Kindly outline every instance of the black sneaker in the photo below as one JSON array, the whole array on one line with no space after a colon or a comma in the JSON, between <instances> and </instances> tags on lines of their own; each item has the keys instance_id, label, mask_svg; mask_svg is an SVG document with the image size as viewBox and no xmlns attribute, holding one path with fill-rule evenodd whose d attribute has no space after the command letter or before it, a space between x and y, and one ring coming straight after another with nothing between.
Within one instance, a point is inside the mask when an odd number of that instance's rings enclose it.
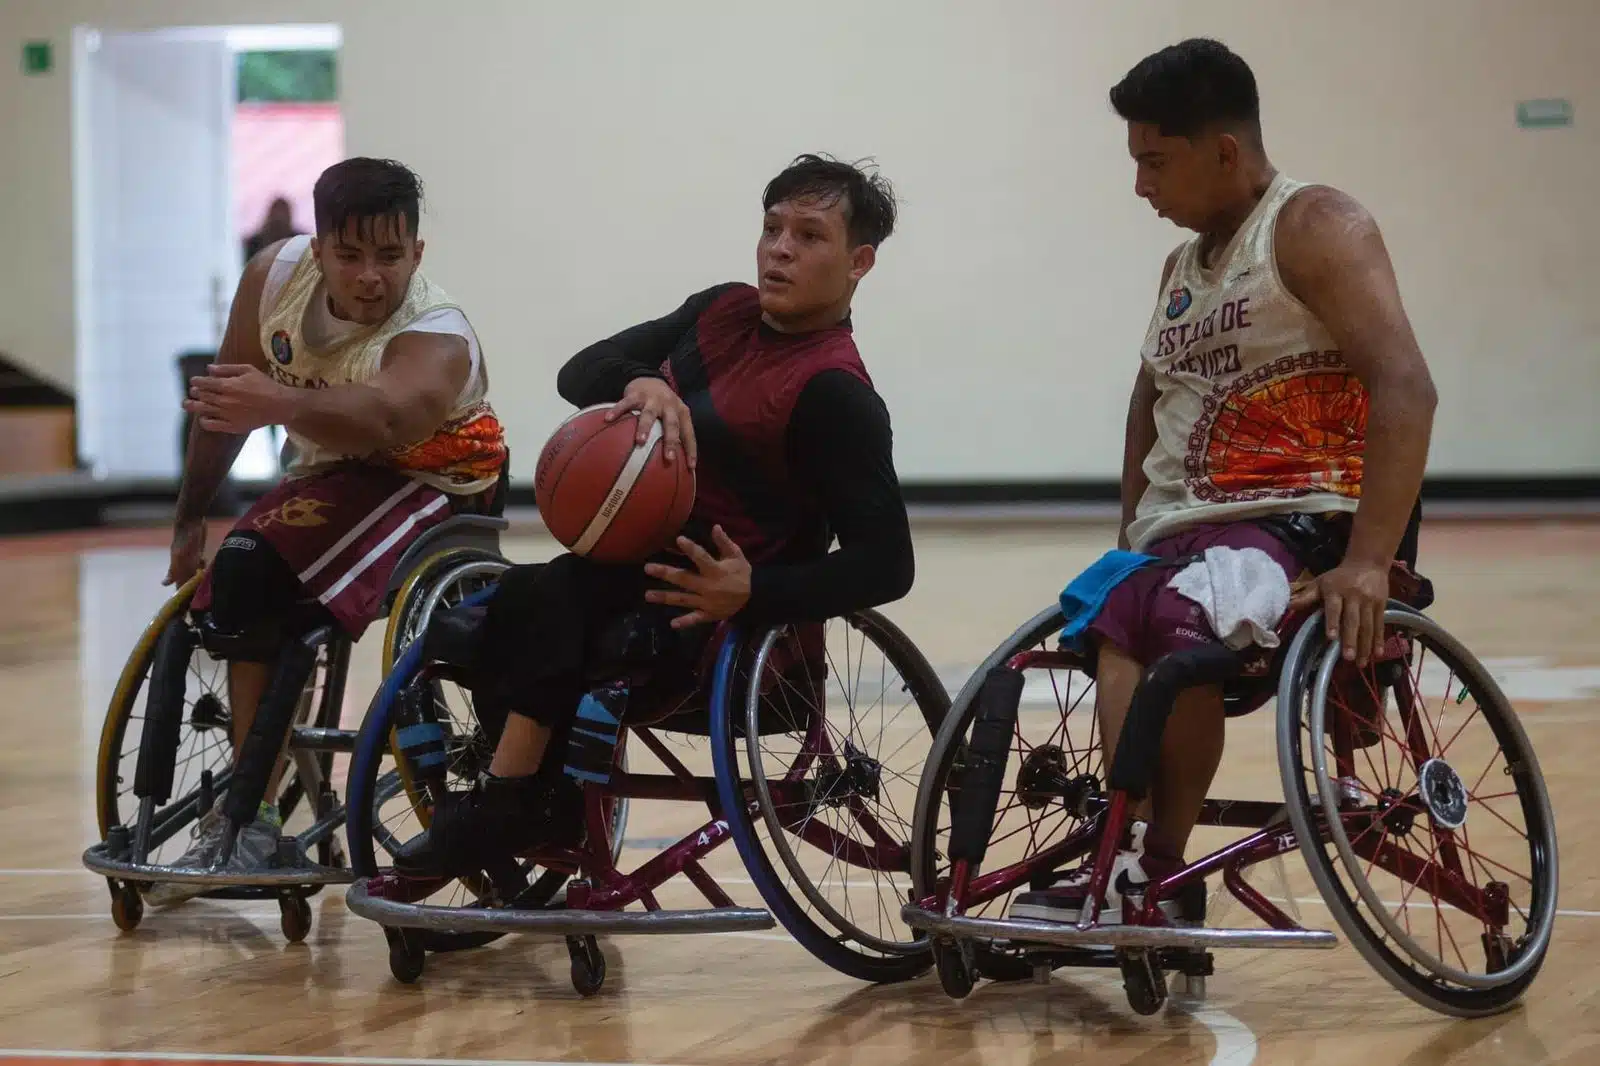
<instances>
[{"instance_id":1,"label":"black sneaker","mask_svg":"<svg viewBox=\"0 0 1600 1066\"><path fill-rule=\"evenodd\" d=\"M1017 894L1008 912L1009 917L1076 924L1087 899L1093 868L1093 859L1063 875L1053 885ZM1135 821L1129 824L1122 841L1122 848L1115 859L1097 922L1103 926L1122 924L1122 896L1142 895L1151 880L1142 865L1147 822ZM1169 920L1179 926L1201 926L1204 921L1206 896L1203 880L1185 885L1176 898L1163 900L1160 907Z\"/></svg>"},{"instance_id":2,"label":"black sneaker","mask_svg":"<svg viewBox=\"0 0 1600 1066\"><path fill-rule=\"evenodd\" d=\"M565 774L501 778L483 773L470 791L448 793L433 811L429 828L403 845L393 857L394 872L410 878L449 878L467 875L531 851L580 847L584 839L583 795L580 786Z\"/></svg>"}]
</instances>

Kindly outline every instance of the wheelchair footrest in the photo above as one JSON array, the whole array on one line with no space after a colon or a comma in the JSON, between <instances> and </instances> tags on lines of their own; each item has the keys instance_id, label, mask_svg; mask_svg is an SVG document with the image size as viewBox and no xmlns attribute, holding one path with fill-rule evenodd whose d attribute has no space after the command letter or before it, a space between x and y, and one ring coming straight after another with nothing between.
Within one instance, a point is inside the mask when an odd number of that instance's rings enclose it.
<instances>
[{"instance_id":1,"label":"wheelchair footrest","mask_svg":"<svg viewBox=\"0 0 1600 1066\"><path fill-rule=\"evenodd\" d=\"M225 872L201 867L185 868L113 859L104 844L97 844L87 849L82 858L84 866L95 874L128 882L153 883L179 883L219 887L296 887L330 884L347 884L355 879L350 869L323 866L315 863L273 866L263 870L250 872Z\"/></svg>"},{"instance_id":2,"label":"wheelchair footrest","mask_svg":"<svg viewBox=\"0 0 1600 1066\"><path fill-rule=\"evenodd\" d=\"M1037 943L1070 947L1083 946L1134 947L1255 948L1334 948L1338 939L1332 932L1320 930L1233 929L1124 925L1098 926L1083 930L1072 924L1025 919L993 919L943 915L910 903L902 907L902 919L913 928L955 939L1003 940L1015 943Z\"/></svg>"},{"instance_id":3,"label":"wheelchair footrest","mask_svg":"<svg viewBox=\"0 0 1600 1066\"><path fill-rule=\"evenodd\" d=\"M390 928L421 929L453 933L484 932L548 934L554 936L591 935L656 935L768 930L776 926L775 920L767 910L735 907L684 910L622 911L452 907L392 901L369 893L367 879L356 880L346 892L346 904L352 912Z\"/></svg>"}]
</instances>

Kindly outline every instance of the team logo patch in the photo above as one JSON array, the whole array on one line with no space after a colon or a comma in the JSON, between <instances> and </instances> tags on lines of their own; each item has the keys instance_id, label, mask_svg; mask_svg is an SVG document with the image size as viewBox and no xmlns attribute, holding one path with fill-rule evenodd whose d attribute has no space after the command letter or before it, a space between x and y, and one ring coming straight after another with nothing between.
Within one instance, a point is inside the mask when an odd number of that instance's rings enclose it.
<instances>
[{"instance_id":1,"label":"team logo patch","mask_svg":"<svg viewBox=\"0 0 1600 1066\"><path fill-rule=\"evenodd\" d=\"M288 331L280 330L272 334L271 343L272 354L279 364L286 365L292 361L293 355L290 337Z\"/></svg>"},{"instance_id":2,"label":"team logo patch","mask_svg":"<svg viewBox=\"0 0 1600 1066\"><path fill-rule=\"evenodd\" d=\"M1192 296L1190 290L1186 287L1181 287L1172 291L1169 296L1169 300L1165 312L1168 319L1173 320L1185 313L1190 307L1192 303Z\"/></svg>"}]
</instances>

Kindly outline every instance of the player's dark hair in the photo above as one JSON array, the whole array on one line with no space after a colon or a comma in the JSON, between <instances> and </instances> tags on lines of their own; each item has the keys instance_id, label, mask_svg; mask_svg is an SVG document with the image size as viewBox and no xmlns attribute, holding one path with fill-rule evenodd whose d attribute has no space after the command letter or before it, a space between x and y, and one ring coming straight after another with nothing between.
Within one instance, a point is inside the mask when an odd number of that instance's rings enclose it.
<instances>
[{"instance_id":1,"label":"player's dark hair","mask_svg":"<svg viewBox=\"0 0 1600 1066\"><path fill-rule=\"evenodd\" d=\"M379 219L405 220L407 233L415 237L418 231L423 190L421 180L405 165L393 160L355 157L333 165L323 172L314 186L313 194L316 229L319 235L340 234L351 220L355 220L362 239L370 240L373 223Z\"/></svg>"},{"instance_id":2,"label":"player's dark hair","mask_svg":"<svg viewBox=\"0 0 1600 1066\"><path fill-rule=\"evenodd\" d=\"M847 231L852 245L868 244L876 248L891 235L896 222L897 206L893 189L888 180L865 163L847 163L820 154L805 154L798 157L766 186L763 196L763 210L769 210L776 204L799 199L816 199L828 207L843 197Z\"/></svg>"},{"instance_id":3,"label":"player's dark hair","mask_svg":"<svg viewBox=\"0 0 1600 1066\"><path fill-rule=\"evenodd\" d=\"M1249 130L1260 143L1259 97L1255 78L1248 64L1219 41L1193 37L1142 58L1110 91L1110 106L1127 122L1155 124L1163 136L1192 137L1219 126Z\"/></svg>"}]
</instances>

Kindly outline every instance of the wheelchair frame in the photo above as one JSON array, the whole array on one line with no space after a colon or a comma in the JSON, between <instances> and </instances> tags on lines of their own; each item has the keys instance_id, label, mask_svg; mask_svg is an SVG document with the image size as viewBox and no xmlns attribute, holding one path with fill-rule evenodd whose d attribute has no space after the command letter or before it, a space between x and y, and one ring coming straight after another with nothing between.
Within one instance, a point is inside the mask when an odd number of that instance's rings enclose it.
<instances>
[{"instance_id":1,"label":"wheelchair frame","mask_svg":"<svg viewBox=\"0 0 1600 1066\"><path fill-rule=\"evenodd\" d=\"M277 898L283 934L291 943L303 940L312 926L308 898L327 885L348 884L354 877L340 862L338 832L348 816L323 766L333 754L354 752L357 732L338 728L353 643L331 626L322 626L289 643L311 658L296 706L284 712L287 724L274 738L247 737L235 766L216 778L204 770L198 788L170 804L172 767L180 746L182 728L220 728L222 721L199 722L198 710L185 724L180 699L162 723L149 716L141 734L134 788L139 813L131 826L118 821L114 791L118 750L141 686L156 687L164 642L183 639L191 642L185 670L201 646L188 619L189 605L203 575L195 574L162 607L144 631L124 667L107 710L97 762L97 811L101 840L82 853L84 867L106 878L114 921L123 932L135 929L143 918L142 885L180 883L211 889L201 895L227 899ZM298 795L316 803L313 825L293 837L280 837L277 863L265 871L243 874L221 872L241 825L231 822L216 868L180 867L149 863L150 854L210 810L215 796L223 794L235 773L259 779L246 784L264 792L279 752L286 750L292 760ZM419 535L398 560L385 599L385 614L404 612L416 584L408 580L454 549L469 547L498 553L499 535L509 524L500 516L458 513ZM313 726L298 725L313 694L318 693ZM318 861L299 861L316 848Z\"/></svg>"},{"instance_id":2,"label":"wheelchair frame","mask_svg":"<svg viewBox=\"0 0 1600 1066\"><path fill-rule=\"evenodd\" d=\"M1118 743L1108 795L1077 781L1056 794L1081 818L1077 828L1035 855L993 871L979 873L998 806L998 789L980 794L982 840L957 842L964 818L952 814L950 875L937 877L930 845L937 831L940 791L951 785L953 749L981 711L966 715L993 674L1047 668L1083 670L1084 660L1066 651L1026 650L1062 622L1059 608L1043 611L992 654L959 695L921 778L913 839L917 898L901 908L906 923L931 935L940 982L953 999L969 995L977 978L1047 980L1052 969L1065 966L1118 967L1132 1008L1153 1014L1167 999L1164 971L1180 972L1189 995L1203 995L1215 948L1333 948L1338 938L1330 931L1304 928L1242 879L1243 869L1299 848L1334 916L1363 957L1400 991L1428 1008L1463 1017L1494 1013L1515 1003L1542 965L1556 914L1557 870L1553 818L1533 751L1493 678L1450 635L1420 611L1392 599L1384 619L1390 634L1378 662L1404 661L1419 634L1449 651L1475 675L1467 679L1494 705L1496 738L1513 774L1508 742L1516 747L1515 772L1533 810L1527 833L1535 854L1531 931L1517 942L1504 933L1510 919L1506 884L1473 885L1447 830L1434 861L1423 861L1378 832L1398 811L1438 831L1438 798L1411 796L1368 807L1343 799L1329 777L1327 750L1312 740L1318 806L1308 803L1300 747L1302 712L1312 739L1333 726L1336 760L1349 760L1353 724L1330 715L1326 697L1341 658L1339 644L1324 637L1321 610L1302 621L1285 651L1278 672L1276 734L1285 804L1206 798L1198 824L1254 830L1149 886L1141 899L1123 898L1122 925L1100 925L1100 907L1133 801L1149 780L1169 704L1154 727L1134 721L1141 709L1137 694ZM1320 848L1332 842L1346 864L1364 860L1423 889L1437 902L1463 911L1498 931L1482 937L1492 973L1479 976L1449 969L1427 981L1396 966L1402 963L1342 901L1349 899ZM968 916L965 912L1093 854L1086 904L1075 922ZM1268 928L1190 928L1175 925L1159 907L1186 886L1220 871L1224 887ZM1409 682L1394 687L1413 760L1428 753L1417 697ZM1388 931L1405 938L1363 878L1357 889ZM959 756L978 761L997 755L973 744ZM1338 833L1324 812L1338 810ZM1220 680L1193 677L1180 687ZM1453 980L1466 991L1447 988L1439 978ZM1145 744L1129 741L1143 728Z\"/></svg>"},{"instance_id":3,"label":"wheelchair frame","mask_svg":"<svg viewBox=\"0 0 1600 1066\"><path fill-rule=\"evenodd\" d=\"M425 640L413 640L380 687L365 718L345 789L352 812L346 831L357 878L345 895L350 911L382 925L390 948L391 971L399 981L414 982L424 970L426 953L475 947L508 933L564 936L571 956L573 985L582 995L594 995L604 982L605 962L594 937L606 934L673 934L768 930L780 921L812 953L843 972L872 982L906 980L926 971L932 960L926 942L914 939L898 956L871 960L853 952L810 920L781 886L756 836L751 811L758 803L738 769L734 738L759 731L763 693L758 685L746 691L743 728L735 719L736 672L747 651L754 663L750 676L759 677L785 626L772 627L752 641L740 627L728 625L720 637L709 687L709 730L715 772L710 779L692 774L655 733L673 730L673 714L622 727L619 755L633 736L666 765L667 774L643 774L617 769L605 785L583 787L588 839L582 850L534 855L530 860L544 871L531 888L549 892L532 906L448 906L418 903L455 879L418 882L379 872L369 819L376 808L368 794L400 792L378 775L378 761L387 753L401 760L391 741L404 690L449 675L449 666L428 659ZM616 824L605 804L645 799L705 802L711 817L629 873L616 867L621 840L607 837ZM869 633L887 655L907 660L908 669L896 663L932 734L949 706L937 676L904 634L874 610L850 616L848 623ZM738 907L700 862L731 838L768 909ZM910 846L894 842L858 802L853 813L874 847L845 846L842 863L903 869L909 864ZM663 910L655 898L656 889L681 873L709 904L704 908ZM806 735L823 746L799 759L828 759L825 719L813 718ZM765 781L770 795L796 799L807 786L804 781ZM800 838L818 847L837 834L829 827L815 823L800 827ZM548 903L565 878L569 878L564 903ZM487 590L462 606L486 599ZM797 818L784 823L793 832ZM623 910L642 903L643 911Z\"/></svg>"}]
</instances>

